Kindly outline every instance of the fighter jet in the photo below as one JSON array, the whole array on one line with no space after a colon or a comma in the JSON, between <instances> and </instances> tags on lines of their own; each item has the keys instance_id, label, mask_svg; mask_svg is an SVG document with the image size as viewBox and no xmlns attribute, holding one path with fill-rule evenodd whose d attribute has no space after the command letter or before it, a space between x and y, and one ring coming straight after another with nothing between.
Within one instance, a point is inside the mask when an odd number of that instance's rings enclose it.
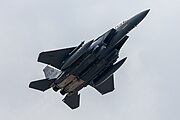
<instances>
[{"instance_id":1,"label":"fighter jet","mask_svg":"<svg viewBox=\"0 0 180 120\"><path fill-rule=\"evenodd\" d=\"M114 72L121 67L124 62L126 61L127 57L124 58L118 61L119 55L120 50L129 37L127 34L143 20L150 10L148 9L119 24L115 27L106 32L97 38L86 43L84 41L80 43L80 45L73 47L68 48L42 52L39 54L38 61L48 65L44 68L45 79L34 81L29 84L29 87L41 91L45 91L51 88L56 92L59 91L62 95L66 95L62 101L66 104L72 109L78 108L80 104L80 95L78 92L83 88L89 85L94 88L103 95L113 91L114 89Z\"/></svg>"}]
</instances>

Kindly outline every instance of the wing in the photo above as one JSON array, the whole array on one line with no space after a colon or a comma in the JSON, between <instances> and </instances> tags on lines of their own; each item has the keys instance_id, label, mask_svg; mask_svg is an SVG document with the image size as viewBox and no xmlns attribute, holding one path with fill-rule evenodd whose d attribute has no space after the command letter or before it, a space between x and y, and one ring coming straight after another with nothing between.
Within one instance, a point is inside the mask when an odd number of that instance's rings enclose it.
<instances>
[{"instance_id":1,"label":"wing","mask_svg":"<svg viewBox=\"0 0 180 120\"><path fill-rule=\"evenodd\" d=\"M101 84L97 86L94 86L90 85L93 87L103 95L107 93L112 92L114 89L114 75L113 74L108 78L106 78L108 79Z\"/></svg>"},{"instance_id":2,"label":"wing","mask_svg":"<svg viewBox=\"0 0 180 120\"><path fill-rule=\"evenodd\" d=\"M66 58L67 58L69 53L75 49L77 47L72 47L70 48L62 49L58 50L43 52L40 53L38 58L38 62L42 62L43 63L48 64L56 68L60 69L62 65L62 61Z\"/></svg>"}]
</instances>

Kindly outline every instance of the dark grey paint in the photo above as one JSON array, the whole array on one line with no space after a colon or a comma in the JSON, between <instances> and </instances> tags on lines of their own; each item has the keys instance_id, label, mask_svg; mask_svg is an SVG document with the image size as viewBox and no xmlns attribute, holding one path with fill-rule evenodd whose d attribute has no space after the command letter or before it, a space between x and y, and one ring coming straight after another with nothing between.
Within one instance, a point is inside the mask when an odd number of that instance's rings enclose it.
<instances>
[{"instance_id":1,"label":"dark grey paint","mask_svg":"<svg viewBox=\"0 0 180 120\"><path fill-rule=\"evenodd\" d=\"M67 105L73 109L79 107L79 96L78 91L87 86L90 85L96 89L102 94L105 94L114 91L114 80L113 73L125 62L126 58L123 59L116 63L119 56L118 54L121 48L125 42L128 38L126 34L130 31L142 21L149 11L150 10L146 10L136 15L130 19L124 22L119 26L108 31L99 37L95 40L91 40L91 41L82 46L83 42L79 46L65 49L45 52L40 53L38 60L40 62L51 65L61 70L63 72L55 79L43 80L31 82L29 87L39 90L44 91L52 87L54 91L58 91L60 89L60 93L63 95L67 94L63 100Z\"/></svg>"}]
</instances>

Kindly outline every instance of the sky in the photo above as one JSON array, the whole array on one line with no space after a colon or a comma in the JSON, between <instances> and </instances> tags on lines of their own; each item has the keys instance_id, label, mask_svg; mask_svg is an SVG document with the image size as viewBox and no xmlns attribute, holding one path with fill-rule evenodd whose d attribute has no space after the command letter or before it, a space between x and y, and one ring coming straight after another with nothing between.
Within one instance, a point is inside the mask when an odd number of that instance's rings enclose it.
<instances>
[{"instance_id":1,"label":"sky","mask_svg":"<svg viewBox=\"0 0 180 120\"><path fill-rule=\"evenodd\" d=\"M179 70L180 66L179 61L180 44L179 40L180 36L179 32L180 26L180 0L138 0L134 1L126 0L77 0L75 1L65 0L0 0L0 70L1 74L0 101L0 120L41 120L58 119L73 120L71 119L86 120L98 119L107 120L111 119L126 120L180 120L180 81ZM103 96L91 87L87 87L80 91L81 97L80 106L78 109L72 110L62 102L63 96L50 90L43 93L27 87L31 81L44 78L42 69L47 65L37 62L38 54L43 51L69 47L78 45L83 41L88 41L96 38L103 33L115 26L122 21L127 19L140 12L150 8L151 10L145 19L134 29L128 34L130 37L123 47L120 54L121 58L127 56L128 58L124 65L115 73L115 90L111 93L107 94Z\"/></svg>"}]
</instances>

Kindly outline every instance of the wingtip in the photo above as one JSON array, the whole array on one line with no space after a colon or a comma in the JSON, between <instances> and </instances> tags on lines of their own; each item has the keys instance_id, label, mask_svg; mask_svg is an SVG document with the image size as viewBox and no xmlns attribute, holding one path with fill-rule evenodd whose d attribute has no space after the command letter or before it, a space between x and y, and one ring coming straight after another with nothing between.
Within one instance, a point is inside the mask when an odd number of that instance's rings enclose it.
<instances>
[{"instance_id":1,"label":"wingtip","mask_svg":"<svg viewBox=\"0 0 180 120\"><path fill-rule=\"evenodd\" d=\"M150 9L148 9L146 10L147 14L150 12Z\"/></svg>"},{"instance_id":2,"label":"wingtip","mask_svg":"<svg viewBox=\"0 0 180 120\"><path fill-rule=\"evenodd\" d=\"M127 57L125 57L121 60L126 61Z\"/></svg>"}]
</instances>

